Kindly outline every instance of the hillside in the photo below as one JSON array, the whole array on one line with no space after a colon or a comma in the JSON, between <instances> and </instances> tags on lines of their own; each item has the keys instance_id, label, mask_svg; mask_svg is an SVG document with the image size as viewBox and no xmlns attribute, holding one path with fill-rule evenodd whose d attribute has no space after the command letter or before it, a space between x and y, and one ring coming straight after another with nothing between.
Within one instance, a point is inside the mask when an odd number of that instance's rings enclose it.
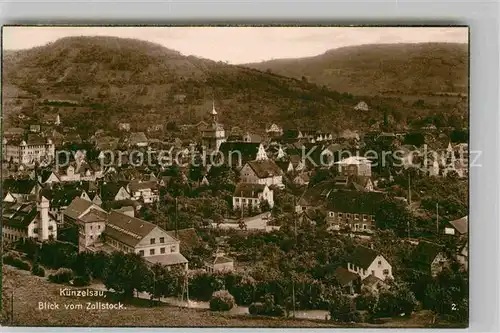
<instances>
[{"instance_id":1,"label":"hillside","mask_svg":"<svg viewBox=\"0 0 500 333\"><path fill-rule=\"evenodd\" d=\"M387 44L365 45L333 49L314 57L291 59L280 59L246 65L264 71L268 70L283 75L301 79L303 76L312 82L327 86L333 90L364 95L389 94L406 95L417 95L433 93L467 93L468 79L468 44L448 43L422 43L420 44Z\"/></svg>"},{"instance_id":2,"label":"hillside","mask_svg":"<svg viewBox=\"0 0 500 333\"><path fill-rule=\"evenodd\" d=\"M420 105L416 109L411 103L396 99L385 99L377 97L359 97L334 91L309 82L241 66L236 66L186 55L149 42L111 37L66 37L44 46L21 51L9 51L4 53L3 104L8 126L25 126L26 122L12 116L22 113L32 122L37 122L47 113L60 113L63 123L76 127L80 133L92 133L99 128L116 130L118 122L128 121L138 130L144 130L150 125L171 122L178 124L193 123L207 118L214 98L220 115L220 120L227 129L237 125L247 130L262 131L270 122L278 122L284 125L338 131L348 128L362 130L383 119L383 114L389 112L395 119L411 121L424 118L428 116L458 114L459 118L466 119L462 102L459 108L456 103L434 105L430 103ZM370 106L370 112L353 112L353 106L361 100L366 101Z\"/></svg>"}]
</instances>

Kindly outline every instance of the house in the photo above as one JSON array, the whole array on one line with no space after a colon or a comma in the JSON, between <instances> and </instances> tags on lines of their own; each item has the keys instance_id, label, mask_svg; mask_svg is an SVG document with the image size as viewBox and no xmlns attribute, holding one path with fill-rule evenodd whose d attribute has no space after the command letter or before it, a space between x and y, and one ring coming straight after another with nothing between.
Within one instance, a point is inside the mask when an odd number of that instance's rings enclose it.
<instances>
[{"instance_id":1,"label":"house","mask_svg":"<svg viewBox=\"0 0 500 333\"><path fill-rule=\"evenodd\" d=\"M247 132L242 138L244 142L250 142L261 143L262 141L262 137L256 134L249 133Z\"/></svg>"},{"instance_id":2,"label":"house","mask_svg":"<svg viewBox=\"0 0 500 333\"><path fill-rule=\"evenodd\" d=\"M264 147L261 143L251 142L238 142L233 141L229 142L224 142L220 145L219 149L220 153L224 159L224 164L239 167L243 166L246 162L254 160L263 160L267 159L267 154Z\"/></svg>"},{"instance_id":3,"label":"house","mask_svg":"<svg viewBox=\"0 0 500 333\"><path fill-rule=\"evenodd\" d=\"M128 139L128 145L130 146L143 147L147 147L148 145L148 140L144 132L135 132L131 133Z\"/></svg>"},{"instance_id":4,"label":"house","mask_svg":"<svg viewBox=\"0 0 500 333\"><path fill-rule=\"evenodd\" d=\"M369 192L374 191L374 185L370 177L344 176L336 176L333 181L332 188L334 191L341 190L350 190L362 192Z\"/></svg>"},{"instance_id":5,"label":"house","mask_svg":"<svg viewBox=\"0 0 500 333\"><path fill-rule=\"evenodd\" d=\"M282 180L283 171L277 166L275 162L271 160L254 160L246 163L240 172L241 181L245 183L264 184L270 186L274 185L280 187L284 187Z\"/></svg>"},{"instance_id":6,"label":"house","mask_svg":"<svg viewBox=\"0 0 500 333\"><path fill-rule=\"evenodd\" d=\"M334 274L335 278L341 287L343 292L347 294L354 294L360 291L360 287L361 283L359 274L354 273L343 267L336 267Z\"/></svg>"},{"instance_id":7,"label":"house","mask_svg":"<svg viewBox=\"0 0 500 333\"><path fill-rule=\"evenodd\" d=\"M27 201L31 196L35 195L38 188L37 181L30 179L5 179L3 182L3 186L2 191L4 194L3 202L18 202Z\"/></svg>"},{"instance_id":8,"label":"house","mask_svg":"<svg viewBox=\"0 0 500 333\"><path fill-rule=\"evenodd\" d=\"M205 263L205 267L206 271L210 273L219 272L229 272L234 270L234 260L223 255L217 254L213 260L213 261Z\"/></svg>"},{"instance_id":9,"label":"house","mask_svg":"<svg viewBox=\"0 0 500 333\"><path fill-rule=\"evenodd\" d=\"M51 139L44 138L36 134L28 134L26 139L11 139L9 140L5 138L2 143L2 157L4 161L11 162L28 166L32 166L45 160L53 161L55 157L55 146Z\"/></svg>"},{"instance_id":10,"label":"house","mask_svg":"<svg viewBox=\"0 0 500 333\"><path fill-rule=\"evenodd\" d=\"M372 249L364 246L357 246L351 255L348 260L347 267L348 271L359 275L362 281L371 276L375 277L383 281L388 278L393 279L392 271L392 267L388 261L383 256Z\"/></svg>"},{"instance_id":11,"label":"house","mask_svg":"<svg viewBox=\"0 0 500 333\"><path fill-rule=\"evenodd\" d=\"M351 156L335 163L339 168L340 174L346 176L360 176L371 177L371 162L368 158L357 156Z\"/></svg>"},{"instance_id":12,"label":"house","mask_svg":"<svg viewBox=\"0 0 500 333\"><path fill-rule=\"evenodd\" d=\"M443 247L437 244L425 241L421 241L414 250L412 254L412 258L414 262L415 268L429 273L434 277L438 275L443 269L443 268L448 266L449 262L447 257L443 250Z\"/></svg>"},{"instance_id":13,"label":"house","mask_svg":"<svg viewBox=\"0 0 500 333\"><path fill-rule=\"evenodd\" d=\"M118 129L121 131L130 131L131 127L130 123L119 123L118 125Z\"/></svg>"},{"instance_id":14,"label":"house","mask_svg":"<svg viewBox=\"0 0 500 333\"><path fill-rule=\"evenodd\" d=\"M104 211L102 208L90 201L79 197L75 197L71 203L63 212L62 222L69 225L75 225L78 219L85 215L92 209L99 211Z\"/></svg>"},{"instance_id":15,"label":"house","mask_svg":"<svg viewBox=\"0 0 500 333\"><path fill-rule=\"evenodd\" d=\"M114 201L119 201L126 200L132 198L127 189L128 182L106 182L101 185L100 190L100 194L101 200L105 202Z\"/></svg>"},{"instance_id":16,"label":"house","mask_svg":"<svg viewBox=\"0 0 500 333\"><path fill-rule=\"evenodd\" d=\"M348 230L356 232L372 233L376 229L375 214L380 204L386 197L384 193L378 192L339 191L335 191L330 193L327 204L327 223L331 230Z\"/></svg>"},{"instance_id":17,"label":"house","mask_svg":"<svg viewBox=\"0 0 500 333\"><path fill-rule=\"evenodd\" d=\"M354 110L359 111L368 111L369 109L369 108L366 102L362 101L360 101L354 108Z\"/></svg>"},{"instance_id":18,"label":"house","mask_svg":"<svg viewBox=\"0 0 500 333\"><path fill-rule=\"evenodd\" d=\"M468 247L468 241L466 241L459 249L458 254L457 252L456 258L457 262L462 266L465 271L469 270L468 269L468 258L469 254Z\"/></svg>"},{"instance_id":19,"label":"house","mask_svg":"<svg viewBox=\"0 0 500 333\"><path fill-rule=\"evenodd\" d=\"M326 202L330 195L332 191L332 183L329 181L323 181L311 187L306 188L301 196L297 202L295 209L296 213L300 213L305 211L308 209L312 209L321 207L326 206Z\"/></svg>"},{"instance_id":20,"label":"house","mask_svg":"<svg viewBox=\"0 0 500 333\"><path fill-rule=\"evenodd\" d=\"M267 201L271 209L274 205L273 191L265 184L245 183L238 183L233 194L233 209L240 209L247 206L251 205L256 208L260 207L260 203L263 201Z\"/></svg>"},{"instance_id":21,"label":"house","mask_svg":"<svg viewBox=\"0 0 500 333\"><path fill-rule=\"evenodd\" d=\"M462 237L467 235L468 233L468 216L465 216L461 218L447 223L444 229L444 234L446 235L450 235L458 237Z\"/></svg>"},{"instance_id":22,"label":"house","mask_svg":"<svg viewBox=\"0 0 500 333\"><path fill-rule=\"evenodd\" d=\"M163 229L149 222L115 211L112 211L108 214L103 233L103 242L115 251L120 251L128 253L136 253L144 257L145 260L151 264L159 263L168 267L176 266L180 266L187 270L188 262L186 258L180 253L180 241L170 235Z\"/></svg>"},{"instance_id":23,"label":"house","mask_svg":"<svg viewBox=\"0 0 500 333\"><path fill-rule=\"evenodd\" d=\"M266 129L266 132L269 136L274 137L278 137L282 135L283 135L283 129L279 126L273 123L270 127Z\"/></svg>"},{"instance_id":24,"label":"house","mask_svg":"<svg viewBox=\"0 0 500 333\"><path fill-rule=\"evenodd\" d=\"M155 181L150 181L132 180L128 185L128 191L130 194L132 200L141 200L145 203L153 203L159 200L158 183Z\"/></svg>"},{"instance_id":25,"label":"house","mask_svg":"<svg viewBox=\"0 0 500 333\"><path fill-rule=\"evenodd\" d=\"M297 175L293 180L294 183L301 186L308 185L310 180L310 178L308 174L306 173L301 173Z\"/></svg>"},{"instance_id":26,"label":"house","mask_svg":"<svg viewBox=\"0 0 500 333\"><path fill-rule=\"evenodd\" d=\"M41 126L39 125L30 125L29 131L33 133L40 133L41 131Z\"/></svg>"},{"instance_id":27,"label":"house","mask_svg":"<svg viewBox=\"0 0 500 333\"><path fill-rule=\"evenodd\" d=\"M34 238L40 241L46 241L50 239L57 239L57 224L55 218L49 212L49 208L50 204L48 199L42 196L38 199L36 203L32 202L28 203L16 203L3 206L2 215L2 238L8 241L15 241L28 238Z\"/></svg>"}]
</instances>

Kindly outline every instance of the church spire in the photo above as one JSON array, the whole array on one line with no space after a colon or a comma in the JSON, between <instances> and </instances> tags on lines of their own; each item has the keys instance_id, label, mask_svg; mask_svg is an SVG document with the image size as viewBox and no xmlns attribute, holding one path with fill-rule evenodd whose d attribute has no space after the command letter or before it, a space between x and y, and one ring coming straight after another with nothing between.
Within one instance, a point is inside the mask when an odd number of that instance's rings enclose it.
<instances>
[{"instance_id":1,"label":"church spire","mask_svg":"<svg viewBox=\"0 0 500 333\"><path fill-rule=\"evenodd\" d=\"M215 102L213 99L213 107L211 112L213 124L216 125L217 123L217 112L215 108Z\"/></svg>"}]
</instances>

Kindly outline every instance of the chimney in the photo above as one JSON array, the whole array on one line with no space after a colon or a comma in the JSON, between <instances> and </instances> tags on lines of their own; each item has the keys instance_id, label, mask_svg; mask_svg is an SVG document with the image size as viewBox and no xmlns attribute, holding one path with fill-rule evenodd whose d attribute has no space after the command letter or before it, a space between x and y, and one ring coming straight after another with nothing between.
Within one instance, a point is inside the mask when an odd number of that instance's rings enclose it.
<instances>
[{"instance_id":1,"label":"chimney","mask_svg":"<svg viewBox=\"0 0 500 333\"><path fill-rule=\"evenodd\" d=\"M42 196L40 201L39 208L39 216L38 235L39 241L45 241L49 239L49 229L48 231L49 223L49 209L50 203L48 199L43 196Z\"/></svg>"}]
</instances>

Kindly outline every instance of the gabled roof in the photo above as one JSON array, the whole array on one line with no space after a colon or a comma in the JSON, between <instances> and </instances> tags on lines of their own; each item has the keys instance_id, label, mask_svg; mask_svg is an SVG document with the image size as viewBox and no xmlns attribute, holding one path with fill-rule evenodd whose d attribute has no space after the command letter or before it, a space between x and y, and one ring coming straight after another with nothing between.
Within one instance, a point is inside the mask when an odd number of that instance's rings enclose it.
<instances>
[{"instance_id":1,"label":"gabled roof","mask_svg":"<svg viewBox=\"0 0 500 333\"><path fill-rule=\"evenodd\" d=\"M233 160L237 160L239 155L237 154L241 154L242 161L253 160L257 157L257 154L259 150L260 143L252 142L248 142L234 141L232 142L224 142L220 145L219 150L226 158L230 155Z\"/></svg>"},{"instance_id":2,"label":"gabled roof","mask_svg":"<svg viewBox=\"0 0 500 333\"><path fill-rule=\"evenodd\" d=\"M156 189L158 184L157 183L156 181L140 181L134 180L129 183L129 189L133 194L133 192L142 190L147 189Z\"/></svg>"},{"instance_id":3,"label":"gabled roof","mask_svg":"<svg viewBox=\"0 0 500 333\"><path fill-rule=\"evenodd\" d=\"M280 160L279 161L275 161L276 165L284 172L287 172L291 162L290 161L286 161Z\"/></svg>"},{"instance_id":4,"label":"gabled roof","mask_svg":"<svg viewBox=\"0 0 500 333\"><path fill-rule=\"evenodd\" d=\"M36 186L37 182L36 180L28 179L5 179L3 183L3 193L12 192L10 193L21 194L30 194L34 187Z\"/></svg>"},{"instance_id":5,"label":"gabled roof","mask_svg":"<svg viewBox=\"0 0 500 333\"><path fill-rule=\"evenodd\" d=\"M253 171L254 171L258 178L266 178L270 177L279 176L283 174L282 170L278 167L274 161L270 160L259 160L257 161L251 161L247 162L247 163Z\"/></svg>"},{"instance_id":6,"label":"gabled roof","mask_svg":"<svg viewBox=\"0 0 500 333\"><path fill-rule=\"evenodd\" d=\"M453 226L460 234L467 234L468 232L468 216L465 216L461 218L453 221L450 221L449 224Z\"/></svg>"},{"instance_id":7,"label":"gabled roof","mask_svg":"<svg viewBox=\"0 0 500 333\"><path fill-rule=\"evenodd\" d=\"M386 194L381 192L366 192L350 191L341 190L329 193L328 208L330 211L346 213L368 214L372 215L375 214L377 209L382 201L386 198Z\"/></svg>"},{"instance_id":8,"label":"gabled roof","mask_svg":"<svg viewBox=\"0 0 500 333\"><path fill-rule=\"evenodd\" d=\"M144 258L149 262L154 264L157 263L168 266L172 265L183 264L188 263L188 260L180 253L172 253L168 254L158 255L152 256L148 256Z\"/></svg>"},{"instance_id":9,"label":"gabled roof","mask_svg":"<svg viewBox=\"0 0 500 333\"><path fill-rule=\"evenodd\" d=\"M363 246L357 246L351 255L348 261L348 262L353 264L364 269L366 269L370 266L377 256L377 252L367 247Z\"/></svg>"},{"instance_id":10,"label":"gabled roof","mask_svg":"<svg viewBox=\"0 0 500 333\"><path fill-rule=\"evenodd\" d=\"M222 264L227 263L234 262L234 260L230 258L223 256L216 256L216 257L213 262L214 266L216 264Z\"/></svg>"},{"instance_id":11,"label":"gabled roof","mask_svg":"<svg viewBox=\"0 0 500 333\"><path fill-rule=\"evenodd\" d=\"M358 275L349 271L343 267L337 267L334 273L334 276L341 286L344 286L353 281L357 279L358 279Z\"/></svg>"},{"instance_id":12,"label":"gabled roof","mask_svg":"<svg viewBox=\"0 0 500 333\"><path fill-rule=\"evenodd\" d=\"M83 213L92 206L97 207L96 205L91 202L86 200L79 197L75 197L77 198L74 198L70 205L64 210L64 215L65 215L76 220Z\"/></svg>"},{"instance_id":13,"label":"gabled roof","mask_svg":"<svg viewBox=\"0 0 500 333\"><path fill-rule=\"evenodd\" d=\"M79 220L85 223L100 222L106 222L108 217L108 213L99 210L93 209L91 209L88 213L79 218Z\"/></svg>"},{"instance_id":14,"label":"gabled roof","mask_svg":"<svg viewBox=\"0 0 500 333\"><path fill-rule=\"evenodd\" d=\"M120 189L122 188L126 189L128 182L124 181L118 182L109 182L101 185L101 198L103 201L107 201L114 200L115 197Z\"/></svg>"},{"instance_id":15,"label":"gabled roof","mask_svg":"<svg viewBox=\"0 0 500 333\"><path fill-rule=\"evenodd\" d=\"M157 226L149 222L133 217L126 215L112 209L108 216L108 221L104 233L109 236L119 241L132 247L134 247L155 228L157 228Z\"/></svg>"},{"instance_id":16,"label":"gabled roof","mask_svg":"<svg viewBox=\"0 0 500 333\"><path fill-rule=\"evenodd\" d=\"M5 208L2 212L2 221L3 225L8 226L13 228L25 230L29 225L38 215L37 207L36 203L29 203L27 204L16 204Z\"/></svg>"},{"instance_id":17,"label":"gabled roof","mask_svg":"<svg viewBox=\"0 0 500 333\"><path fill-rule=\"evenodd\" d=\"M429 265L433 262L436 257L442 250L442 246L437 244L425 241L421 241L412 253L412 257L415 262L422 265Z\"/></svg>"},{"instance_id":18,"label":"gabled roof","mask_svg":"<svg viewBox=\"0 0 500 333\"><path fill-rule=\"evenodd\" d=\"M254 198L258 198L258 194L264 191L265 187L267 187L263 184L243 183L238 183L233 194L234 197Z\"/></svg>"},{"instance_id":19,"label":"gabled roof","mask_svg":"<svg viewBox=\"0 0 500 333\"><path fill-rule=\"evenodd\" d=\"M135 144L148 142L148 140L144 132L134 132L130 134L129 139L129 143L131 144Z\"/></svg>"}]
</instances>

